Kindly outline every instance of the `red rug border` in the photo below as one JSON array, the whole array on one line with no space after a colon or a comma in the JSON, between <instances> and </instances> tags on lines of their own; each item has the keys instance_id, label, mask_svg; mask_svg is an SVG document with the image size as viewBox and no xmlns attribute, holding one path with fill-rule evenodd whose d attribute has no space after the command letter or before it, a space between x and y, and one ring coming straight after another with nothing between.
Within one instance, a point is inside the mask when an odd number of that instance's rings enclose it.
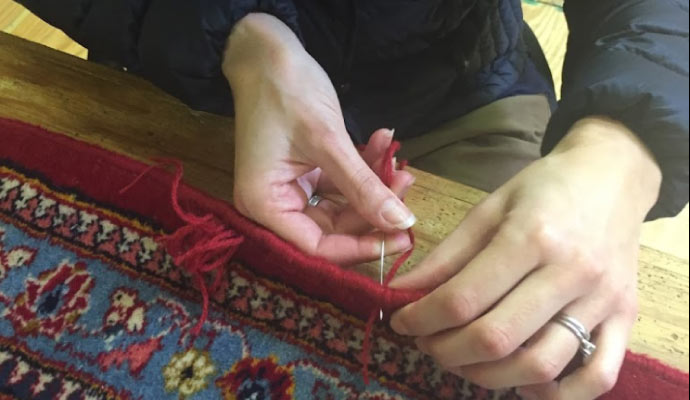
<instances>
[{"instance_id":1,"label":"red rug border","mask_svg":"<svg viewBox=\"0 0 690 400\"><path fill-rule=\"evenodd\" d=\"M58 188L82 194L86 201L92 201L104 206L135 214L134 219L147 223L146 216L167 230L175 229L182 224L170 205L161 209L160 204L168 204L172 175L159 169L154 169L122 196L117 192L132 181L148 164L91 144L79 141L63 134L56 134L41 127L0 117L0 130L5 144L0 149L0 157L12 161L22 167L45 177ZM210 212L234 229L241 231L246 238L237 255L240 259L253 258L252 265L258 268L261 275L278 278L286 284L293 286L318 299L333 303L364 320L375 309L382 308L387 316L394 310L420 297L422 292L390 289L381 287L378 283L352 270L345 270L344 281L334 281L332 277L341 274L342 268L321 258L306 255L271 232L241 215L230 205L184 183L180 188L180 202L186 210L206 213ZM100 179L99 173L107 168L109 180ZM61 156L70 153L70 157L53 157L59 147ZM46 145L35 146L37 139ZM256 263L257 255L262 262ZM276 264L282 267L277 271Z\"/></svg>"},{"instance_id":2,"label":"red rug border","mask_svg":"<svg viewBox=\"0 0 690 400\"><path fill-rule=\"evenodd\" d=\"M147 216L167 230L177 229L181 223L170 205L161 209L160 204L169 204L169 193L172 176L165 172L157 169L144 176L140 182L124 195L117 195L118 191L132 181L148 165L123 155L26 123L0 117L0 145L0 157L45 177L57 187L82 194L85 200L119 211L124 210L123 215L130 217L129 211L135 214L133 219L147 223ZM269 231L242 216L229 205L187 185L180 187L180 202L187 211L203 211L212 213L230 226L242 232L246 239L237 256L241 261L252 257L252 264L259 274L271 278L278 278L286 285L292 286L313 297L334 304L363 319L380 307L389 315L391 311L420 297L424 293L383 288L368 278L350 270L345 273L345 281L335 281L331 278L340 267L320 258L307 256ZM688 398L688 374L645 355L628 353L622 372L634 374L643 372L643 367L654 371L657 378L676 389L681 388L680 398ZM609 399L645 399L650 395L663 393L668 395L671 388L657 392L652 388L627 387L620 380L614 391L603 397ZM107 168L109 180L99 179L99 173ZM35 146L36 139L49 145ZM52 157L60 149L61 157Z\"/></svg>"}]
</instances>

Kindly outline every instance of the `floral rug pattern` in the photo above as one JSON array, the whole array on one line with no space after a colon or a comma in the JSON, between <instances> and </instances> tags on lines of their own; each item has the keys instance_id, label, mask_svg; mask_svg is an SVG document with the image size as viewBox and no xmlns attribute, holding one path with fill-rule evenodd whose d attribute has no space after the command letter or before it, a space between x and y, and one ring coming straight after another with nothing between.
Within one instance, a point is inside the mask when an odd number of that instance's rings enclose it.
<instances>
[{"instance_id":1,"label":"floral rug pattern","mask_svg":"<svg viewBox=\"0 0 690 400\"><path fill-rule=\"evenodd\" d=\"M364 334L364 322L327 303L315 301L279 283L253 274L250 265L234 262L226 268L220 289L213 294L210 314L198 337L190 333L201 312L199 295L189 276L176 267L155 239L162 232L148 221L101 207L12 168L0 165L0 397L27 399L324 399L480 398L516 399L514 392L488 392L441 371L411 345L380 325L374 330L371 371L374 378L368 386L363 383L359 358Z\"/></svg>"}]
</instances>

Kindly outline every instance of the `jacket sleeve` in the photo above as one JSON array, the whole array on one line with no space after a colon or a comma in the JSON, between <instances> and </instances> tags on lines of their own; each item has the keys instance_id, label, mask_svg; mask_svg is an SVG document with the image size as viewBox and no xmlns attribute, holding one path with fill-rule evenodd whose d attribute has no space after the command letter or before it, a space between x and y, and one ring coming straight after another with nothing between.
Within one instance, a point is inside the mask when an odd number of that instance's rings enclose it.
<instances>
[{"instance_id":1,"label":"jacket sleeve","mask_svg":"<svg viewBox=\"0 0 690 400\"><path fill-rule=\"evenodd\" d=\"M220 114L233 114L231 90L221 71L222 58L225 42L234 24L251 12L261 12L271 14L278 18L300 36L296 8L291 0L41 0L17 0L47 22L61 29L68 35L88 49L90 59L122 68L146 78L164 90L179 98L193 108Z\"/></svg>"},{"instance_id":2,"label":"jacket sleeve","mask_svg":"<svg viewBox=\"0 0 690 400\"><path fill-rule=\"evenodd\" d=\"M623 123L640 137L653 154L661 168L663 177L659 199L646 218L653 219L678 214L688 200L688 0L566 0L564 9L570 31L563 73L562 99L548 126L542 148L542 153L549 153L576 121L589 115L606 115Z\"/></svg>"}]
</instances>

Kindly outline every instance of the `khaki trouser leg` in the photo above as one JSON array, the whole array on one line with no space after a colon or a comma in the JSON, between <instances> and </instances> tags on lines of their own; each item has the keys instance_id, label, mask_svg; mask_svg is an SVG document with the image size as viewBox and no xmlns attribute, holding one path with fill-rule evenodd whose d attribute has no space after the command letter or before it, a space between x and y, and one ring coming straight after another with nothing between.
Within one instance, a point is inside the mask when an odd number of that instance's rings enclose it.
<instances>
[{"instance_id":1,"label":"khaki trouser leg","mask_svg":"<svg viewBox=\"0 0 690 400\"><path fill-rule=\"evenodd\" d=\"M550 114L549 104L543 95L520 95L499 100L452 121L426 134L405 141L397 157L409 160L410 166L489 192L495 190L531 162L540 157L540 145Z\"/></svg>"}]
</instances>

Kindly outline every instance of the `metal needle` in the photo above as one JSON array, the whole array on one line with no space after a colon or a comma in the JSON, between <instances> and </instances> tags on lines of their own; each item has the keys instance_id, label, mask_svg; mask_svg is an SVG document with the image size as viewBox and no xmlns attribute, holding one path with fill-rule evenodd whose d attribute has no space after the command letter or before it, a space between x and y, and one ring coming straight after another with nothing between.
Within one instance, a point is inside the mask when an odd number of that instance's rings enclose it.
<instances>
[{"instance_id":1,"label":"metal needle","mask_svg":"<svg viewBox=\"0 0 690 400\"><path fill-rule=\"evenodd\" d=\"M382 240L381 248L380 261L380 285L383 286L383 280L384 274L383 276L384 266L385 246L385 235ZM383 318L383 312L381 308L380 310L380 320L384 319Z\"/></svg>"}]
</instances>

